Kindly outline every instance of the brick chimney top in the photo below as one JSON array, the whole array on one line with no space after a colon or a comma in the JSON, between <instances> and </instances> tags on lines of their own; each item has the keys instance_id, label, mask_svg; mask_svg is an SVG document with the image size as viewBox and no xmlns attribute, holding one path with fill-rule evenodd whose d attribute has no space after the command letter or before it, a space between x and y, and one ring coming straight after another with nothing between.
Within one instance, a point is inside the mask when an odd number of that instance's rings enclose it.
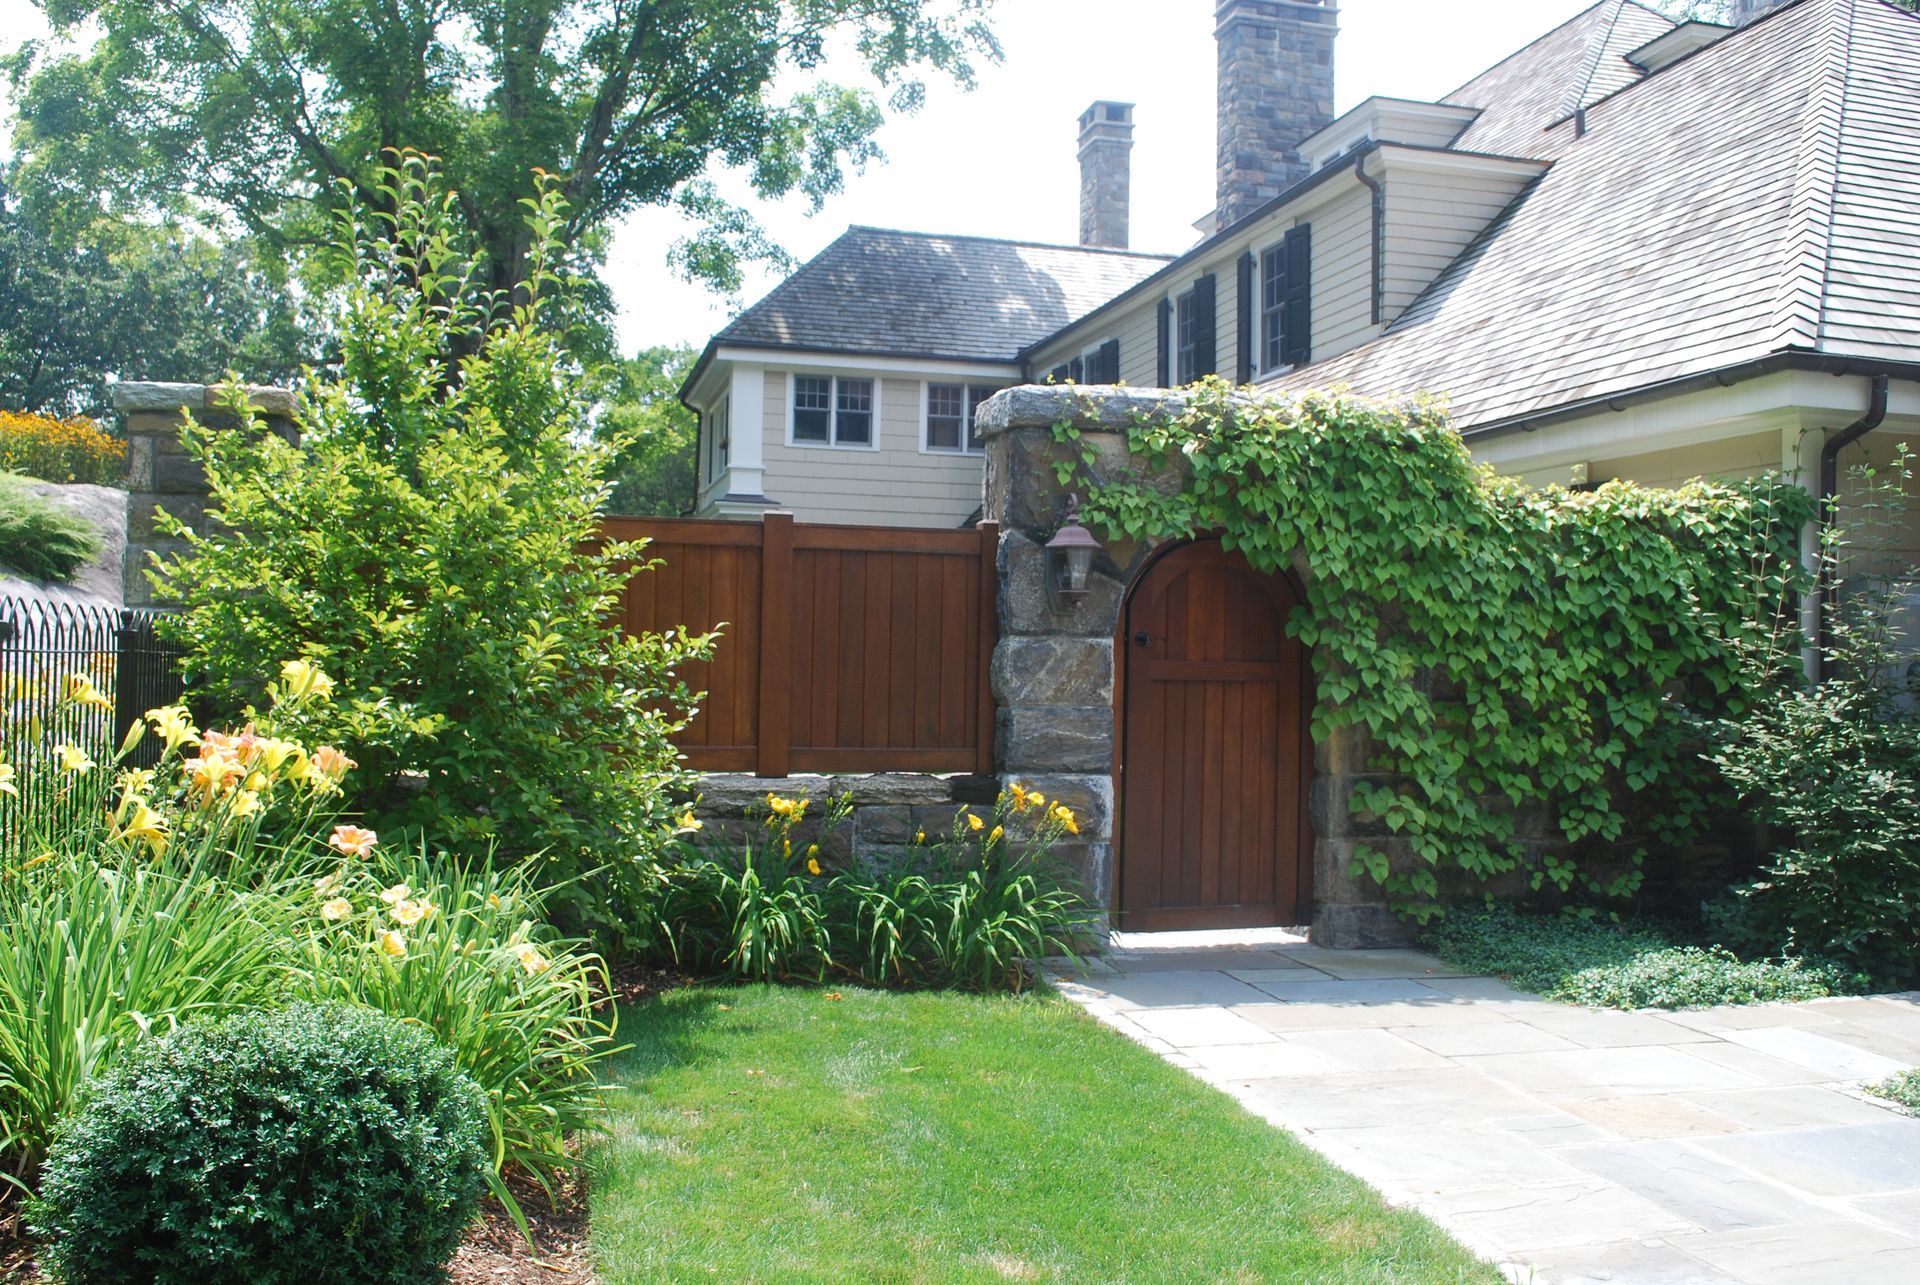
<instances>
[{"instance_id":1,"label":"brick chimney top","mask_svg":"<svg viewBox=\"0 0 1920 1285\"><path fill-rule=\"evenodd\" d=\"M1093 103L1079 118L1079 158L1081 169L1080 244L1091 247L1123 249L1129 248L1130 196L1130 155L1133 145L1133 104L1104 100Z\"/></svg>"},{"instance_id":2,"label":"brick chimney top","mask_svg":"<svg viewBox=\"0 0 1920 1285\"><path fill-rule=\"evenodd\" d=\"M1334 55L1338 10L1322 0L1217 0L1216 33L1218 60L1218 177L1214 228L1224 228L1253 211L1307 175L1308 166L1296 151L1299 143L1334 119Z\"/></svg>"}]
</instances>

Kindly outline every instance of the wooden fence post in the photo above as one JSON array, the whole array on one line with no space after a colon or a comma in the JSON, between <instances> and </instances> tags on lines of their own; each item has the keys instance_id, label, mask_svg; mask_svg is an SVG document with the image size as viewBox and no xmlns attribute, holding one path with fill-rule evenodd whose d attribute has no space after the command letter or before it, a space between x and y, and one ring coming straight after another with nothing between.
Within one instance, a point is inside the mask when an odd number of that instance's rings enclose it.
<instances>
[{"instance_id":1,"label":"wooden fence post","mask_svg":"<svg viewBox=\"0 0 1920 1285\"><path fill-rule=\"evenodd\" d=\"M978 526L980 541L979 669L975 683L979 742L975 770L983 776L995 771L996 707L991 682L991 666L998 633L997 624L998 581L997 564L999 529L997 522L983 521Z\"/></svg>"},{"instance_id":2,"label":"wooden fence post","mask_svg":"<svg viewBox=\"0 0 1920 1285\"><path fill-rule=\"evenodd\" d=\"M793 551L794 547L794 517L790 512L766 512L762 522L761 595L758 671L758 715L756 773L763 777L785 777L789 774L791 730L790 712L791 688L790 642L794 619Z\"/></svg>"}]
</instances>

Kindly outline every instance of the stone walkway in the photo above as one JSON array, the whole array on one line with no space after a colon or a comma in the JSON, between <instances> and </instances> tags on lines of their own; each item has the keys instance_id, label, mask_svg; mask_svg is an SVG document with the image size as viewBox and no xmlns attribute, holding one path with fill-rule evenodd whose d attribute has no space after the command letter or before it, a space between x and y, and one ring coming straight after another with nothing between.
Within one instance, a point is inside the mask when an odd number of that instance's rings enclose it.
<instances>
[{"instance_id":1,"label":"stone walkway","mask_svg":"<svg viewBox=\"0 0 1920 1285\"><path fill-rule=\"evenodd\" d=\"M1920 1282L1920 1122L1861 1096L1858 1086L1920 1063L1920 994L1672 1013L1587 1010L1545 1001L1490 979L1462 975L1418 951L1320 951L1295 936L1244 934L1126 936L1110 961L1060 979L1061 989L1096 1017L1204 1078L1399 1202L1420 1208L1520 1281L1657 1285Z\"/></svg>"}]
</instances>

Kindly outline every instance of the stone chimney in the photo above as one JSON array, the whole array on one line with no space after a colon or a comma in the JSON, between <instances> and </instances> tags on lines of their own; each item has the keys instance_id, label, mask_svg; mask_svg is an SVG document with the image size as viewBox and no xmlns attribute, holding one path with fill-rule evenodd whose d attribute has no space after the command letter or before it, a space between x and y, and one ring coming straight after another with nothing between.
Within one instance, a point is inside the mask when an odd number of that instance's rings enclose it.
<instances>
[{"instance_id":1,"label":"stone chimney","mask_svg":"<svg viewBox=\"0 0 1920 1285\"><path fill-rule=\"evenodd\" d=\"M1079 153L1081 172L1080 220L1080 245L1126 250L1129 246L1130 155L1133 145L1133 104L1098 100L1080 116Z\"/></svg>"},{"instance_id":2,"label":"stone chimney","mask_svg":"<svg viewBox=\"0 0 1920 1285\"><path fill-rule=\"evenodd\" d=\"M1298 143L1333 120L1334 54L1338 10L1320 0L1216 0L1216 32L1218 60L1218 164L1216 230L1228 227L1307 175L1307 164L1297 152Z\"/></svg>"},{"instance_id":3,"label":"stone chimney","mask_svg":"<svg viewBox=\"0 0 1920 1285\"><path fill-rule=\"evenodd\" d=\"M1734 27L1743 27L1764 17L1773 11L1782 7L1791 0L1729 0L1727 22Z\"/></svg>"}]
</instances>

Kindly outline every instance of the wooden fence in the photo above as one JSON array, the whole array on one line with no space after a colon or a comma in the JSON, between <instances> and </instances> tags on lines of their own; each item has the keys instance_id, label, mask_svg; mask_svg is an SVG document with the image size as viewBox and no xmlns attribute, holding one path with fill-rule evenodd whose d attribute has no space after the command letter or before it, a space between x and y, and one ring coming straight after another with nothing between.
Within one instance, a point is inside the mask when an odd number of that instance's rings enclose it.
<instances>
[{"instance_id":1,"label":"wooden fence","mask_svg":"<svg viewBox=\"0 0 1920 1285\"><path fill-rule=\"evenodd\" d=\"M779 777L794 772L992 772L995 710L987 674L997 634L997 527L989 522L974 530L919 530L887 527L795 524L790 514L770 513L760 523L683 519L607 518L603 528L611 539L647 539L663 566L634 575L625 597L625 624L631 632L724 627L713 660L689 667L685 680L708 696L680 743L692 768Z\"/></svg>"}]
</instances>

